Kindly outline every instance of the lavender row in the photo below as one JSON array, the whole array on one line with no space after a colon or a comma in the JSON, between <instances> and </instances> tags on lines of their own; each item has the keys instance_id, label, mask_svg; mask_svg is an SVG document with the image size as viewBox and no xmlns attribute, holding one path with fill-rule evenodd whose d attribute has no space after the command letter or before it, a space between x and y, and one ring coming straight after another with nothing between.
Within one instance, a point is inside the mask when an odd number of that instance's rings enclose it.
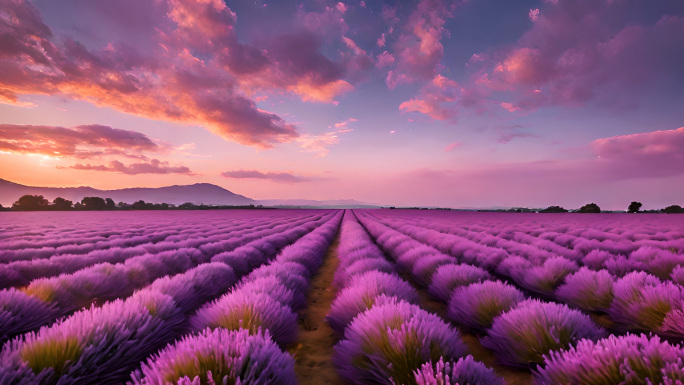
<instances>
[{"instance_id":1,"label":"lavender row","mask_svg":"<svg viewBox=\"0 0 684 385\"><path fill-rule=\"evenodd\" d=\"M593 239L585 239L569 234L552 235L547 232L537 234L544 239L522 232L519 223L507 225L513 229L489 234L482 232L474 232L458 227L437 224L431 221L412 218L410 223L421 223L419 226L464 238L482 246L501 249L512 255L523 256L537 266L552 257L561 256L594 269L607 268L612 274L620 277L631 271L646 271L663 279L669 278L673 268L679 265L684 265L684 231L678 230L669 231L666 237L662 232L653 234L658 240L648 238L647 234L632 235L632 239L622 239L615 241L607 238ZM590 229L584 232L599 238L597 232Z\"/></svg>"},{"instance_id":2,"label":"lavender row","mask_svg":"<svg viewBox=\"0 0 684 385\"><path fill-rule=\"evenodd\" d=\"M499 281L490 281L491 277L486 271L467 265L459 265L457 259L419 242L410 237L377 222L361 216L361 221L382 248L406 271L410 272L415 280L428 289L433 296L448 303L448 317L455 322L485 334L480 342L495 353L500 362L506 365L527 367L541 363L546 353L572 346L582 339L596 340L606 336L606 332L595 324L587 315L563 305L527 299L522 292Z\"/></svg>"},{"instance_id":3,"label":"lavender row","mask_svg":"<svg viewBox=\"0 0 684 385\"><path fill-rule=\"evenodd\" d=\"M661 282L658 278L643 272L632 272L617 280L606 270L593 271L584 267L580 270L578 265L574 262L559 256L548 259L540 266L534 266L530 261L518 256L504 257L495 268L492 264L491 254L486 267L511 279L521 287L551 299L567 303L584 311L597 312L606 312L620 329L655 332L662 335L684 338L684 291L683 286L667 282ZM399 228L412 237L430 244L440 236L418 228L405 225ZM461 251L448 243L449 237L445 235L439 239L438 247L457 253ZM673 279L681 282L684 269L678 266L673 268ZM475 258L467 261L477 264L482 260L477 253ZM465 252L461 252L464 259L469 255ZM663 262L655 258L654 262Z\"/></svg>"},{"instance_id":4,"label":"lavender row","mask_svg":"<svg viewBox=\"0 0 684 385\"><path fill-rule=\"evenodd\" d=\"M72 273L84 268L105 262L115 264L123 262L130 258L180 249L198 249L204 253L211 253L218 244L222 251L241 243L245 239L251 239L259 231L263 230L267 231L280 224L292 223L296 224L305 223L307 220L321 218L317 217L302 219L297 221L283 220L266 223L260 221L256 223L249 222L232 227L226 228L227 232L203 238L188 239L183 241L151 243L124 248L115 247L101 250L96 250L86 254L76 255L58 255L43 259L36 259L25 261L18 261L0 266L0 289L9 287L26 285L34 279Z\"/></svg>"},{"instance_id":5,"label":"lavender row","mask_svg":"<svg viewBox=\"0 0 684 385\"><path fill-rule=\"evenodd\" d=\"M161 345L168 343L183 329L188 313L202 304L228 290L238 278L230 266L219 262L205 263L180 275L159 279L127 300L117 300L79 312L50 327L45 327L36 333L29 333L6 344L2 353L3 362L8 364L0 366L0 379L10 383L71 383L96 382L100 383L119 382L126 378L131 370L138 366L140 360L152 353ZM249 266L257 266L275 256L275 248L284 246L275 239L262 238L251 246L241 248L235 255L246 259ZM299 229L296 236L302 236L309 229ZM148 314L139 306L141 297ZM220 256L225 260L231 260L227 252ZM115 319L117 312L123 313L123 318ZM138 332L146 338L135 337Z\"/></svg>"},{"instance_id":6,"label":"lavender row","mask_svg":"<svg viewBox=\"0 0 684 385\"><path fill-rule=\"evenodd\" d=\"M0 291L0 328L3 332L1 338L5 339L17 334L34 329L59 317L94 302L129 296L136 289L143 287L156 278L181 273L199 264L208 262L212 260L232 264L240 274L251 267L246 266L244 256L252 250L260 248L274 252L277 248L285 246L326 221L327 217L315 221L297 225L280 225L268 230L259 231L248 237L243 237L244 247L214 255L204 253L196 249L186 249L132 258L122 263L114 265L104 263L73 273L53 278L36 280L23 291L12 289Z\"/></svg>"},{"instance_id":7,"label":"lavender row","mask_svg":"<svg viewBox=\"0 0 684 385\"><path fill-rule=\"evenodd\" d=\"M290 344L296 340L297 324L295 310L305 306L304 298L310 275L316 272L326 251L339 227L340 213L294 244L285 248L272 263L255 270L244 278L234 290L215 301L203 306L190 321L193 330L199 333L186 336L180 341L168 346L148 359L132 377L132 384L153 384L170 382L180 384L217 383L295 384L294 359L279 348Z\"/></svg>"},{"instance_id":8,"label":"lavender row","mask_svg":"<svg viewBox=\"0 0 684 385\"><path fill-rule=\"evenodd\" d=\"M2 242L3 249L0 253L0 263L8 263L21 261L29 263L48 258L65 255L80 255L98 251L138 247L150 252L167 250L171 247L179 248L174 244L179 242L192 243L188 238L196 234L195 243L204 242L210 243L225 239L226 233L248 230L256 226L268 226L275 221L256 218L252 220L242 220L220 224L216 223L197 226L191 231L179 225L165 226L158 224L139 234L125 234L119 238L110 237L104 238L100 236L93 239L80 237L72 238L65 234L55 234L56 238L31 242ZM278 222L285 222L296 218L283 218ZM49 246L55 243L60 246Z\"/></svg>"},{"instance_id":9,"label":"lavender row","mask_svg":"<svg viewBox=\"0 0 684 385\"><path fill-rule=\"evenodd\" d=\"M340 263L335 277L339 292L333 303L326 319L333 329L344 338L335 346L334 360L342 377L351 383L364 384L503 384L503 380L482 364L473 360L472 356L466 356L467 350L457 331L446 324L438 317L427 312L415 305L418 299L416 291L396 274L393 265L386 260L384 254L373 242L351 212L347 212L342 227L338 256Z\"/></svg>"}]
</instances>

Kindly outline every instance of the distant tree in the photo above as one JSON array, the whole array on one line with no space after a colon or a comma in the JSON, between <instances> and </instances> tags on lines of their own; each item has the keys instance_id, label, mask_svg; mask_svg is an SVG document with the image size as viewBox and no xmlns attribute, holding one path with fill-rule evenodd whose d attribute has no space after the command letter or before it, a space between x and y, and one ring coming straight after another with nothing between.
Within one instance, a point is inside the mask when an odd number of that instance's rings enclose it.
<instances>
[{"instance_id":1,"label":"distant tree","mask_svg":"<svg viewBox=\"0 0 684 385\"><path fill-rule=\"evenodd\" d=\"M556 206L550 206L545 209L538 211L541 213L564 213L569 211L563 208L564 207Z\"/></svg>"},{"instance_id":2,"label":"distant tree","mask_svg":"<svg viewBox=\"0 0 684 385\"><path fill-rule=\"evenodd\" d=\"M84 197L81 201L81 203L84 209L89 210L103 210L107 208L107 205L104 199L100 197Z\"/></svg>"},{"instance_id":3,"label":"distant tree","mask_svg":"<svg viewBox=\"0 0 684 385\"><path fill-rule=\"evenodd\" d=\"M53 201L52 209L57 210L63 211L64 210L71 210L72 208L73 202L60 197L56 197Z\"/></svg>"},{"instance_id":4,"label":"distant tree","mask_svg":"<svg viewBox=\"0 0 684 385\"><path fill-rule=\"evenodd\" d=\"M47 208L49 201L41 195L24 195L17 200L13 205L13 209L18 210L26 211L30 211L43 210Z\"/></svg>"},{"instance_id":5,"label":"distant tree","mask_svg":"<svg viewBox=\"0 0 684 385\"><path fill-rule=\"evenodd\" d=\"M670 205L672 206L667 206L667 207L659 211L669 214L684 213L684 208L678 205Z\"/></svg>"},{"instance_id":6,"label":"distant tree","mask_svg":"<svg viewBox=\"0 0 684 385\"><path fill-rule=\"evenodd\" d=\"M116 206L115 202L110 198L106 198L105 200L106 208L112 210L110 209L114 209Z\"/></svg>"},{"instance_id":7,"label":"distant tree","mask_svg":"<svg viewBox=\"0 0 684 385\"><path fill-rule=\"evenodd\" d=\"M193 209L197 207L192 203L190 202L187 202L178 206L179 209Z\"/></svg>"},{"instance_id":8,"label":"distant tree","mask_svg":"<svg viewBox=\"0 0 684 385\"><path fill-rule=\"evenodd\" d=\"M594 203L590 203L583 206L576 212L581 213L600 213L601 211L600 207Z\"/></svg>"},{"instance_id":9,"label":"distant tree","mask_svg":"<svg viewBox=\"0 0 684 385\"><path fill-rule=\"evenodd\" d=\"M150 203L146 203L145 201L141 200L139 200L131 205L131 208L135 210L145 210L152 209L154 208L154 204Z\"/></svg>"},{"instance_id":10,"label":"distant tree","mask_svg":"<svg viewBox=\"0 0 684 385\"><path fill-rule=\"evenodd\" d=\"M630 204L627 211L630 213L634 213L638 212L641 207L642 207L642 203L634 201L630 203Z\"/></svg>"}]
</instances>

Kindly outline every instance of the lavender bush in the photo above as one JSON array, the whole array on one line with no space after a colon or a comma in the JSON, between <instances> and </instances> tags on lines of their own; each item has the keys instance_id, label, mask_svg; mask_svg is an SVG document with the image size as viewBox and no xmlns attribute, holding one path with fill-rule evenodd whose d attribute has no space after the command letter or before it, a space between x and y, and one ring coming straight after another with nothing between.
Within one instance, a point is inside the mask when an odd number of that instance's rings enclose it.
<instances>
[{"instance_id":1,"label":"lavender bush","mask_svg":"<svg viewBox=\"0 0 684 385\"><path fill-rule=\"evenodd\" d=\"M629 334L624 336L610 336L595 342L591 340L583 340L578 342L577 346L564 350L552 352L545 357L545 367L539 368L535 376L535 383L540 385L573 384L591 384L595 385L626 384L661 384L672 385L681 384L684 379L684 351L681 347L675 346L660 340L657 336L635 335Z\"/></svg>"},{"instance_id":2,"label":"lavender bush","mask_svg":"<svg viewBox=\"0 0 684 385\"><path fill-rule=\"evenodd\" d=\"M474 360L473 356L469 355L456 361L452 360L444 362L443 357L435 363L430 362L423 364L421 368L415 372L415 380L418 385L504 385L504 380L500 377L496 375L492 369L488 368L483 364Z\"/></svg>"},{"instance_id":3,"label":"lavender bush","mask_svg":"<svg viewBox=\"0 0 684 385\"><path fill-rule=\"evenodd\" d=\"M458 265L450 264L446 264L437 268L432 278L432 282L428 289L430 294L444 302L448 302L454 289L460 286L466 286L475 283L491 279L491 275L486 271L478 267L465 264Z\"/></svg>"},{"instance_id":4,"label":"lavender bush","mask_svg":"<svg viewBox=\"0 0 684 385\"><path fill-rule=\"evenodd\" d=\"M417 384L414 372L427 362L437 362L440 358L457 359L466 355L466 349L457 331L443 322L440 318L406 302L394 300L387 303L375 306L355 318L345 331L343 340L335 346L334 362L338 366L340 375L349 382L360 384Z\"/></svg>"},{"instance_id":5,"label":"lavender bush","mask_svg":"<svg viewBox=\"0 0 684 385\"><path fill-rule=\"evenodd\" d=\"M255 333L260 329L269 332L274 340L281 346L285 346L295 341L297 334L297 317L290 308L282 304L268 295L243 291L234 291L200 309L190 322L194 330L199 331L209 328L214 329L218 327L231 330L245 329Z\"/></svg>"},{"instance_id":6,"label":"lavender bush","mask_svg":"<svg viewBox=\"0 0 684 385\"><path fill-rule=\"evenodd\" d=\"M211 331L206 329L199 335L187 336L148 359L141 369L133 373L133 385L154 384L256 384L293 385L297 383L294 368L294 361L291 356L281 351L268 335L259 330L255 333L242 329L232 331L220 328Z\"/></svg>"},{"instance_id":7,"label":"lavender bush","mask_svg":"<svg viewBox=\"0 0 684 385\"><path fill-rule=\"evenodd\" d=\"M354 317L375 305L375 300L378 296L383 295L392 296L406 301L410 303L417 303L418 296L415 290L406 282L395 276L380 272L372 271L354 277L351 283L344 289L340 292L331 305L331 307L326 319L330 326L334 330L339 334L343 333L346 326L351 322Z\"/></svg>"},{"instance_id":8,"label":"lavender bush","mask_svg":"<svg viewBox=\"0 0 684 385\"><path fill-rule=\"evenodd\" d=\"M613 300L613 277L605 270L595 271L584 267L575 273L570 275L565 278L565 283L558 288L555 292L556 298L570 305L586 311L607 312Z\"/></svg>"},{"instance_id":9,"label":"lavender bush","mask_svg":"<svg viewBox=\"0 0 684 385\"><path fill-rule=\"evenodd\" d=\"M547 303L536 300L528 300L520 303L514 308L494 319L492 326L488 331L488 336L481 340L483 346L492 349L502 363L512 366L525 366L542 363L542 355L554 350L569 348L582 338L596 340L605 336L605 331L599 327L586 315L578 311L556 303Z\"/></svg>"},{"instance_id":10,"label":"lavender bush","mask_svg":"<svg viewBox=\"0 0 684 385\"><path fill-rule=\"evenodd\" d=\"M491 326L494 318L507 311L526 298L524 294L513 286L497 281L484 281L484 282L456 288L448 304L448 318L456 323L478 331L483 331Z\"/></svg>"}]
</instances>

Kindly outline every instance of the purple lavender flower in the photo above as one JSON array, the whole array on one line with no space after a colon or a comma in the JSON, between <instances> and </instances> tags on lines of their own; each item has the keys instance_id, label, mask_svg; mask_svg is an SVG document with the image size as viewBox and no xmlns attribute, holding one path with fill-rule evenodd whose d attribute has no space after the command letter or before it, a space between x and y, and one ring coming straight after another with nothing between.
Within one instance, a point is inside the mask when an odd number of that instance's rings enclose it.
<instances>
[{"instance_id":1,"label":"purple lavender flower","mask_svg":"<svg viewBox=\"0 0 684 385\"><path fill-rule=\"evenodd\" d=\"M429 287L429 293L443 302L448 302L454 289L460 286L466 286L470 284L479 282L491 279L491 275L486 271L478 267L465 264L458 265L450 264L439 266L432 277L432 282Z\"/></svg>"},{"instance_id":2,"label":"purple lavender flower","mask_svg":"<svg viewBox=\"0 0 684 385\"><path fill-rule=\"evenodd\" d=\"M326 319L332 329L341 335L344 331L345 327L351 322L354 317L375 305L376 298L381 295L393 296L405 300L410 303L417 303L418 297L417 292L406 282L395 276L380 272L372 271L354 277L350 285L341 291L332 303L331 307Z\"/></svg>"},{"instance_id":3,"label":"purple lavender flower","mask_svg":"<svg viewBox=\"0 0 684 385\"><path fill-rule=\"evenodd\" d=\"M275 276L266 276L243 282L234 290L255 294L262 293L270 296L282 304L296 310L303 309L306 305L306 298L304 292L296 292L290 289L286 286Z\"/></svg>"},{"instance_id":4,"label":"purple lavender flower","mask_svg":"<svg viewBox=\"0 0 684 385\"><path fill-rule=\"evenodd\" d=\"M431 255L427 255L417 260L413 267L412 272L414 279L422 286L429 286L432 282L432 277L437 269L441 266L450 264L453 265L457 263L456 258L442 254L433 254Z\"/></svg>"},{"instance_id":5,"label":"purple lavender flower","mask_svg":"<svg viewBox=\"0 0 684 385\"><path fill-rule=\"evenodd\" d=\"M490 327L494 318L507 311L526 298L521 291L514 287L499 281L485 281L467 286L458 287L454 290L448 305L448 318L458 324L472 329L481 331Z\"/></svg>"},{"instance_id":6,"label":"purple lavender flower","mask_svg":"<svg viewBox=\"0 0 684 385\"><path fill-rule=\"evenodd\" d=\"M440 318L406 302L394 299L382 305L378 304L355 318L345 331L344 339L336 345L333 360L338 367L340 375L349 382L360 384L416 384L414 371L420 369L423 364L430 361L436 362L441 358L448 359L457 359L466 355L467 350L456 330L443 322Z\"/></svg>"},{"instance_id":7,"label":"purple lavender flower","mask_svg":"<svg viewBox=\"0 0 684 385\"><path fill-rule=\"evenodd\" d=\"M141 370L133 373L133 385L177 383L182 384L259 384L292 385L297 383L294 368L294 360L290 355L281 351L268 335L259 330L255 333L242 329L233 331L219 328L212 331L206 329L199 335L187 336L174 344L166 347L143 363Z\"/></svg>"},{"instance_id":8,"label":"purple lavender flower","mask_svg":"<svg viewBox=\"0 0 684 385\"><path fill-rule=\"evenodd\" d=\"M236 290L224 296L218 300L200 309L190 322L194 330L200 331L206 328L222 328L230 330L246 329L256 333L258 329L268 331L274 340L281 346L285 346L295 341L298 329L297 324L297 317L290 308L280 303L269 295Z\"/></svg>"},{"instance_id":9,"label":"purple lavender flower","mask_svg":"<svg viewBox=\"0 0 684 385\"><path fill-rule=\"evenodd\" d=\"M58 383L62 384L93 383L110 383L121 382L140 360L152 352L161 344L167 343L177 331L183 318L170 297L153 291L142 291L125 301L118 300L78 312L50 327L43 327L36 333L32 332L8 342L0 354L0 377L3 383Z\"/></svg>"},{"instance_id":10,"label":"purple lavender flower","mask_svg":"<svg viewBox=\"0 0 684 385\"><path fill-rule=\"evenodd\" d=\"M670 385L681 384L684 377L684 349L660 340L657 336L636 335L628 334L624 336L610 336L595 342L587 339L579 341L577 346L564 350L551 352L545 358L545 366L534 373L535 383L539 385L612 384L666 384Z\"/></svg>"},{"instance_id":11,"label":"purple lavender flower","mask_svg":"<svg viewBox=\"0 0 684 385\"><path fill-rule=\"evenodd\" d=\"M504 385L504 380L495 374L493 370L487 367L480 362L474 360L473 356L469 355L456 361L452 360L445 362L442 358L434 364L430 362L423 364L421 368L415 372L415 378L417 385Z\"/></svg>"},{"instance_id":12,"label":"purple lavender flower","mask_svg":"<svg viewBox=\"0 0 684 385\"><path fill-rule=\"evenodd\" d=\"M614 285L614 299L609 310L609 314L613 320L629 328L650 331L659 331L665 318L670 311L682 309L682 301L684 297L681 286L668 282L662 283L655 277L644 272L633 272L618 280Z\"/></svg>"},{"instance_id":13,"label":"purple lavender flower","mask_svg":"<svg viewBox=\"0 0 684 385\"><path fill-rule=\"evenodd\" d=\"M563 285L556 289L555 294L558 299L570 305L578 308L582 310L591 311L605 312L609 309L613 299L613 278L608 271L604 270L597 271L591 270L586 267L582 267L579 271L566 277Z\"/></svg>"},{"instance_id":14,"label":"purple lavender flower","mask_svg":"<svg viewBox=\"0 0 684 385\"><path fill-rule=\"evenodd\" d=\"M561 257L553 257L545 261L543 265L531 268L526 271L523 276L516 279L516 282L526 289L542 294L551 295L556 287L561 284L566 276L578 270L578 265L574 262Z\"/></svg>"},{"instance_id":15,"label":"purple lavender flower","mask_svg":"<svg viewBox=\"0 0 684 385\"><path fill-rule=\"evenodd\" d=\"M342 267L337 268L333 281L333 285L338 288L342 288L348 285L350 279L355 276L371 271L378 271L390 274L394 273L395 270L393 264L392 264L383 258L367 258L357 260L346 268Z\"/></svg>"},{"instance_id":16,"label":"purple lavender flower","mask_svg":"<svg viewBox=\"0 0 684 385\"><path fill-rule=\"evenodd\" d=\"M567 348L584 338L596 340L605 336L605 331L599 327L586 315L578 311L556 303L547 303L536 300L528 300L520 303L514 308L494 319L492 326L488 331L488 336L481 340L483 346L492 349L502 363L512 366L527 366L531 364L539 364L543 360L542 355L554 350Z\"/></svg>"}]
</instances>

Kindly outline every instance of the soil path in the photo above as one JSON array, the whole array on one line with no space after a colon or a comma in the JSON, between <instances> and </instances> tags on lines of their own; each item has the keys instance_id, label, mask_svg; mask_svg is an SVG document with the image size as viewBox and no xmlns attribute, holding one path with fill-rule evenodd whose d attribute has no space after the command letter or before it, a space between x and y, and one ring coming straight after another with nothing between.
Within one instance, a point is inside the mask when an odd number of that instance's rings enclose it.
<instances>
[{"instance_id":1,"label":"soil path","mask_svg":"<svg viewBox=\"0 0 684 385\"><path fill-rule=\"evenodd\" d=\"M337 371L332 361L334 346L338 341L336 334L324 320L336 293L332 285L333 277L338 265L337 251L340 236L339 232L326 253L324 261L319 270L312 278L307 298L307 308L300 312L298 344L289 350L295 357L295 371L300 385L328 384L341 385L345 383L337 376Z\"/></svg>"}]
</instances>

